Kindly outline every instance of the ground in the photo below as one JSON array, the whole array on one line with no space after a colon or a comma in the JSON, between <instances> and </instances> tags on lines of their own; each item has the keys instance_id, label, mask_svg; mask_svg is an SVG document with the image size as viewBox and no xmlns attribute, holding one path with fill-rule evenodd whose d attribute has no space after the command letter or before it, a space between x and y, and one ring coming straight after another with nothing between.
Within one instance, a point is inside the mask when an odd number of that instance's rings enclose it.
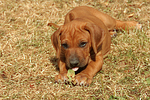
<instances>
[{"instance_id":1,"label":"ground","mask_svg":"<svg viewBox=\"0 0 150 100\"><path fill-rule=\"evenodd\" d=\"M84 100L149 100L150 98L150 0L0 0L0 100L24 99L29 100L33 99L36 100L60 100L58 99L65 100L69 99ZM121 32L117 32L118 34L116 38L112 38L111 50L109 55L104 59L103 69L95 75L92 83L89 87L79 86L74 86L66 84L55 84L54 78L58 73L56 59L56 53L51 43L50 37L56 29L53 28L46 25L50 22L56 23L58 25L62 25L64 21L64 17L68 11L72 9L77 6L81 6L83 5L90 6L101 11L108 14L114 18L121 20L134 20L140 22L144 27L140 30L135 29L128 32L125 31Z\"/></svg>"}]
</instances>

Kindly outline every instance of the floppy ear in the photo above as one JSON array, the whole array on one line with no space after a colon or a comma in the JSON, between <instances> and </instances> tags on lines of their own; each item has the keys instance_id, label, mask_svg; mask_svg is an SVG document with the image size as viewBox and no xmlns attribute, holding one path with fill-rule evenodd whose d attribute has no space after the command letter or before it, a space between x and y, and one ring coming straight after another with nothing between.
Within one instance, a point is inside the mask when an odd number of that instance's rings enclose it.
<instances>
[{"instance_id":1,"label":"floppy ear","mask_svg":"<svg viewBox=\"0 0 150 100\"><path fill-rule=\"evenodd\" d=\"M72 13L68 13L65 18L65 22L63 23L66 23L70 22L75 19L75 15Z\"/></svg>"},{"instance_id":2,"label":"floppy ear","mask_svg":"<svg viewBox=\"0 0 150 100\"><path fill-rule=\"evenodd\" d=\"M87 23L84 28L86 29L84 30L86 30L90 33L91 37L92 48L93 48L95 55L98 51L98 48L102 43L105 38L106 34L105 36L105 31L100 27L96 25L91 23Z\"/></svg>"},{"instance_id":3,"label":"floppy ear","mask_svg":"<svg viewBox=\"0 0 150 100\"><path fill-rule=\"evenodd\" d=\"M56 57L59 58L60 54L60 39L61 31L61 27L59 27L59 29L54 32L51 37L51 40L52 44L56 51Z\"/></svg>"}]
</instances>

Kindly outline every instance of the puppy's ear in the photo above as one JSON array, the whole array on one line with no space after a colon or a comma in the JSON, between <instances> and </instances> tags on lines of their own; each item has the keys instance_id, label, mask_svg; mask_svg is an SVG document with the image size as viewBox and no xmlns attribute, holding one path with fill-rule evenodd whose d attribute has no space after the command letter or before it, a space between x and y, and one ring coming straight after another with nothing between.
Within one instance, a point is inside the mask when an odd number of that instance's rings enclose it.
<instances>
[{"instance_id":1,"label":"puppy's ear","mask_svg":"<svg viewBox=\"0 0 150 100\"><path fill-rule=\"evenodd\" d=\"M68 13L65 18L65 22L63 23L66 23L70 22L75 19L75 15L72 13Z\"/></svg>"},{"instance_id":2,"label":"puppy's ear","mask_svg":"<svg viewBox=\"0 0 150 100\"><path fill-rule=\"evenodd\" d=\"M59 58L60 56L60 37L62 30L61 32L62 28L63 27L59 27L59 29L54 32L51 37L51 40L52 44L56 51L56 57Z\"/></svg>"},{"instance_id":3,"label":"puppy's ear","mask_svg":"<svg viewBox=\"0 0 150 100\"><path fill-rule=\"evenodd\" d=\"M91 37L92 48L93 48L95 55L98 51L98 48L102 43L106 36L105 31L100 27L92 23L87 23L84 28L86 30L90 33Z\"/></svg>"}]
</instances>

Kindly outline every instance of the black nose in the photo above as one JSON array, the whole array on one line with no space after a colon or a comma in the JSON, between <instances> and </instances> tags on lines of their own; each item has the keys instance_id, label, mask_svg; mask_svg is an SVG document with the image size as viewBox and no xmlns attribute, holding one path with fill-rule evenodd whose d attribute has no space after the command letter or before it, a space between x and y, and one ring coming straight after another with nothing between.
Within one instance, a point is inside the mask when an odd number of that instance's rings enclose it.
<instances>
[{"instance_id":1,"label":"black nose","mask_svg":"<svg viewBox=\"0 0 150 100\"><path fill-rule=\"evenodd\" d=\"M79 60L76 58L72 58L74 59L70 59L70 67L77 67L79 63Z\"/></svg>"}]
</instances>

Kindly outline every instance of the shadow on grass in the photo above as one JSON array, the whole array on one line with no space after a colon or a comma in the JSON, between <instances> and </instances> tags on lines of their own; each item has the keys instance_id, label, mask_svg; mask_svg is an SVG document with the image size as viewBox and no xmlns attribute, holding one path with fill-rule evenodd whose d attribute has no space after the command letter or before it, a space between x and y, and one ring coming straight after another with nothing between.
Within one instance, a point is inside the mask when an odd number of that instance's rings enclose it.
<instances>
[{"instance_id":1,"label":"shadow on grass","mask_svg":"<svg viewBox=\"0 0 150 100\"><path fill-rule=\"evenodd\" d=\"M58 60L55 55L54 57L50 57L49 60L52 64L55 68L56 66L56 70L59 71L58 63L57 65Z\"/></svg>"}]
</instances>

